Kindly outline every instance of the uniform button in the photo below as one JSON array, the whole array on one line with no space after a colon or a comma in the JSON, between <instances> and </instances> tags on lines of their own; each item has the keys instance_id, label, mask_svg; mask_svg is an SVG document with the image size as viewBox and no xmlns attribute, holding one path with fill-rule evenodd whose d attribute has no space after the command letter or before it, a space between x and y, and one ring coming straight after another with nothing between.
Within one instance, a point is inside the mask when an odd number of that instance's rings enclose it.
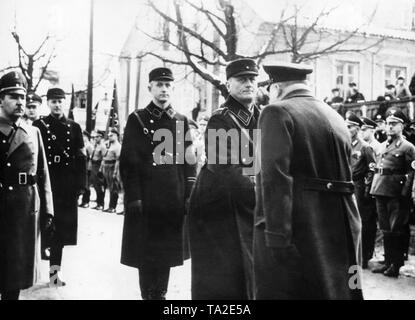
<instances>
[{"instance_id":1,"label":"uniform button","mask_svg":"<svg viewBox=\"0 0 415 320\"><path fill-rule=\"evenodd\" d=\"M154 119L153 121L151 118L150 123L154 123Z\"/></svg>"},{"instance_id":2,"label":"uniform button","mask_svg":"<svg viewBox=\"0 0 415 320\"><path fill-rule=\"evenodd\" d=\"M154 161L152 165L155 166L156 166L156 163Z\"/></svg>"},{"instance_id":3,"label":"uniform button","mask_svg":"<svg viewBox=\"0 0 415 320\"><path fill-rule=\"evenodd\" d=\"M149 131L152 133L154 133L154 130Z\"/></svg>"},{"instance_id":4,"label":"uniform button","mask_svg":"<svg viewBox=\"0 0 415 320\"><path fill-rule=\"evenodd\" d=\"M50 141L52 139L49 138L46 140Z\"/></svg>"},{"instance_id":5,"label":"uniform button","mask_svg":"<svg viewBox=\"0 0 415 320\"><path fill-rule=\"evenodd\" d=\"M9 163L5 164L9 167L11 167L11 164Z\"/></svg>"},{"instance_id":6,"label":"uniform button","mask_svg":"<svg viewBox=\"0 0 415 320\"><path fill-rule=\"evenodd\" d=\"M70 135L70 131L67 131L67 134Z\"/></svg>"},{"instance_id":7,"label":"uniform button","mask_svg":"<svg viewBox=\"0 0 415 320\"><path fill-rule=\"evenodd\" d=\"M242 161L245 162L246 162L246 158L243 158Z\"/></svg>"},{"instance_id":8,"label":"uniform button","mask_svg":"<svg viewBox=\"0 0 415 320\"><path fill-rule=\"evenodd\" d=\"M49 128L50 125L49 124L45 125Z\"/></svg>"},{"instance_id":9,"label":"uniform button","mask_svg":"<svg viewBox=\"0 0 415 320\"><path fill-rule=\"evenodd\" d=\"M182 142L177 142L178 145L182 144L180 143Z\"/></svg>"},{"instance_id":10,"label":"uniform button","mask_svg":"<svg viewBox=\"0 0 415 320\"><path fill-rule=\"evenodd\" d=\"M248 148L248 145L245 145L245 148Z\"/></svg>"},{"instance_id":11,"label":"uniform button","mask_svg":"<svg viewBox=\"0 0 415 320\"><path fill-rule=\"evenodd\" d=\"M14 187L10 186L7 188L11 191L14 189L12 188Z\"/></svg>"},{"instance_id":12,"label":"uniform button","mask_svg":"<svg viewBox=\"0 0 415 320\"><path fill-rule=\"evenodd\" d=\"M180 134L180 130L179 130L176 132Z\"/></svg>"},{"instance_id":13,"label":"uniform button","mask_svg":"<svg viewBox=\"0 0 415 320\"><path fill-rule=\"evenodd\" d=\"M48 134L52 133L48 130L47 133Z\"/></svg>"},{"instance_id":14,"label":"uniform button","mask_svg":"<svg viewBox=\"0 0 415 320\"><path fill-rule=\"evenodd\" d=\"M49 162L47 163L50 165L53 163Z\"/></svg>"},{"instance_id":15,"label":"uniform button","mask_svg":"<svg viewBox=\"0 0 415 320\"><path fill-rule=\"evenodd\" d=\"M67 142L70 142L70 139L67 139Z\"/></svg>"},{"instance_id":16,"label":"uniform button","mask_svg":"<svg viewBox=\"0 0 415 320\"><path fill-rule=\"evenodd\" d=\"M51 146L48 146L48 149L51 149Z\"/></svg>"},{"instance_id":17,"label":"uniform button","mask_svg":"<svg viewBox=\"0 0 415 320\"><path fill-rule=\"evenodd\" d=\"M4 140L1 142L5 144L7 142Z\"/></svg>"},{"instance_id":18,"label":"uniform button","mask_svg":"<svg viewBox=\"0 0 415 320\"><path fill-rule=\"evenodd\" d=\"M328 190L331 190L333 188L333 184L332 183L328 183L326 187L327 187Z\"/></svg>"},{"instance_id":19,"label":"uniform button","mask_svg":"<svg viewBox=\"0 0 415 320\"><path fill-rule=\"evenodd\" d=\"M67 150L70 150L70 147L67 147Z\"/></svg>"},{"instance_id":20,"label":"uniform button","mask_svg":"<svg viewBox=\"0 0 415 320\"><path fill-rule=\"evenodd\" d=\"M68 163L65 163L66 166L68 166Z\"/></svg>"}]
</instances>

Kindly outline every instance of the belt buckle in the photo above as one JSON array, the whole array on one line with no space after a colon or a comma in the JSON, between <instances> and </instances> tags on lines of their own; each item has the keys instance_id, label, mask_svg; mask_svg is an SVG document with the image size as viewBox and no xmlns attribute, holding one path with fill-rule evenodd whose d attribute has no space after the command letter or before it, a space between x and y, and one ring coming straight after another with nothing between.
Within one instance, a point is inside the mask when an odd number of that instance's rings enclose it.
<instances>
[{"instance_id":1,"label":"belt buckle","mask_svg":"<svg viewBox=\"0 0 415 320\"><path fill-rule=\"evenodd\" d=\"M54 163L60 163L61 157L59 155L55 155L57 156L54 156Z\"/></svg>"},{"instance_id":2,"label":"belt buckle","mask_svg":"<svg viewBox=\"0 0 415 320\"><path fill-rule=\"evenodd\" d=\"M379 168L379 171L380 175L383 175L383 167Z\"/></svg>"},{"instance_id":3,"label":"belt buckle","mask_svg":"<svg viewBox=\"0 0 415 320\"><path fill-rule=\"evenodd\" d=\"M23 172L20 172L18 175L18 179L19 185L26 185L28 180L27 179L27 173Z\"/></svg>"}]
</instances>

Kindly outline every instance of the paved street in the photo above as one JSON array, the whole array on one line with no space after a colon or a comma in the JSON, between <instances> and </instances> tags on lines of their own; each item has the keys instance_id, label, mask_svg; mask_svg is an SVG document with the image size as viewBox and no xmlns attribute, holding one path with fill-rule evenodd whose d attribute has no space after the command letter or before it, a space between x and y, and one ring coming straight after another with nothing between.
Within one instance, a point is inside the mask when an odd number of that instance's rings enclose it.
<instances>
[{"instance_id":1,"label":"paved street","mask_svg":"<svg viewBox=\"0 0 415 320\"><path fill-rule=\"evenodd\" d=\"M136 269L124 266L119 263L121 246L121 239L123 220L123 216L98 212L91 209L80 209L79 218L79 236L78 246L66 247L64 251L63 262L63 273L67 286L60 288L48 288L48 262L42 261L42 280L34 287L22 292L21 299L48 299L52 300L69 299L85 300L94 299L111 299L115 300L122 299L134 300L141 299L138 282L138 274ZM363 286L366 299L402 299L415 300L415 257L411 256L408 264L400 272L411 276L402 275L397 279L392 279L379 275L375 275L368 271L364 271ZM167 299L174 300L179 299L190 300L190 260L183 266L172 269L170 285Z\"/></svg>"}]
</instances>

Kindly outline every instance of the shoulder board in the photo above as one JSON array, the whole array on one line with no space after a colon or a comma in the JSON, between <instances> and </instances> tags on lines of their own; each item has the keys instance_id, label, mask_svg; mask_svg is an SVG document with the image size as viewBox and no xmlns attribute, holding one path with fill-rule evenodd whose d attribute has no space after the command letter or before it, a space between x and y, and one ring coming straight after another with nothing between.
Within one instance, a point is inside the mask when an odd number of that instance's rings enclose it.
<instances>
[{"instance_id":1,"label":"shoulder board","mask_svg":"<svg viewBox=\"0 0 415 320\"><path fill-rule=\"evenodd\" d=\"M224 115L230 110L226 107L221 107L217 109L212 113L212 116L217 115Z\"/></svg>"}]
</instances>

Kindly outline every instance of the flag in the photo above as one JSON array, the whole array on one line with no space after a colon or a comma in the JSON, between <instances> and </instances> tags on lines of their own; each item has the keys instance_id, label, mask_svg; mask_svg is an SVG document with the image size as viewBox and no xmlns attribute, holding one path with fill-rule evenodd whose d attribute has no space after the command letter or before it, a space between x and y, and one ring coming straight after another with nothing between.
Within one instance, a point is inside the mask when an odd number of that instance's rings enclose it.
<instances>
[{"instance_id":1,"label":"flag","mask_svg":"<svg viewBox=\"0 0 415 320\"><path fill-rule=\"evenodd\" d=\"M105 135L105 138L107 138L110 128L115 128L120 132L119 114L118 109L119 109L118 104L117 89L116 82L114 79L114 84L112 100L107 123Z\"/></svg>"},{"instance_id":2,"label":"flag","mask_svg":"<svg viewBox=\"0 0 415 320\"><path fill-rule=\"evenodd\" d=\"M73 110L75 107L75 97L74 86L72 83L72 90L71 101L68 115L68 119L74 120L74 117Z\"/></svg>"}]
</instances>

